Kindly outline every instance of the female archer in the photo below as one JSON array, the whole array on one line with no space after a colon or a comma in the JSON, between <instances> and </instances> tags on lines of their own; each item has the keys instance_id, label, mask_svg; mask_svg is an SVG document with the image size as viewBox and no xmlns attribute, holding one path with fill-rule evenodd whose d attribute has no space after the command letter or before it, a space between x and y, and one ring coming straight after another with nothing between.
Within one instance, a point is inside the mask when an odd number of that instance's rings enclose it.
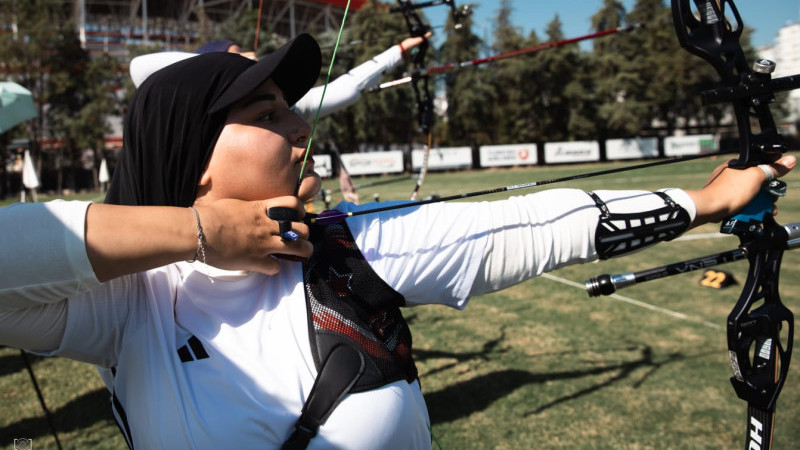
<instances>
[{"instance_id":1,"label":"female archer","mask_svg":"<svg viewBox=\"0 0 800 450\"><path fill-rule=\"evenodd\" d=\"M136 91L126 120L125 145L105 204L69 202L13 206L0 210L0 249L15 260L0 273L0 344L96 364L112 398L113 412L131 448L172 448L430 448L429 418L412 357L410 334L400 309L421 304L439 304L462 309L472 296L504 288L560 266L614 256L616 251L597 250L594 239L606 231L603 217L634 213L646 225L652 217L662 218L668 233L641 225L629 231L658 240L668 239L693 226L722 218L746 205L767 178L785 175L796 165L792 156L772 164L742 170L718 169L702 190L666 189L658 192L553 190L494 202L437 204L358 216L325 226L271 219L273 210L305 216L302 205L321 188L312 164L303 165L311 127L290 108L315 84L320 68L320 50L312 38L304 34L257 62L230 53L209 53L175 63L151 75ZM359 207L343 203L341 212Z\"/></svg>"}]
</instances>

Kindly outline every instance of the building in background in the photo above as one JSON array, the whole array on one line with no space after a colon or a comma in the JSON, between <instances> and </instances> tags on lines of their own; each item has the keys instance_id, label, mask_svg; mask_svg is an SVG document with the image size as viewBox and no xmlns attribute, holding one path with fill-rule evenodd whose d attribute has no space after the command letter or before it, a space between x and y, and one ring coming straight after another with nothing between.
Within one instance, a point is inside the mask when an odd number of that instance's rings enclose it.
<instances>
[{"instance_id":1,"label":"building in background","mask_svg":"<svg viewBox=\"0 0 800 450\"><path fill-rule=\"evenodd\" d=\"M204 38L204 32L212 30L215 25L247 9L256 10L262 6L261 28L289 38L303 32L314 34L339 28L347 0L236 0L64 0L65 7L71 6L82 44L92 52L102 52L121 57L127 56L127 47L131 45L147 45L163 50L183 50L196 47ZM362 7L368 0L352 0L350 8L355 11Z\"/></svg>"},{"instance_id":2,"label":"building in background","mask_svg":"<svg viewBox=\"0 0 800 450\"><path fill-rule=\"evenodd\" d=\"M776 68L772 78L776 78L800 74L800 20L786 25L778 30L774 44L759 48L758 53L760 57L772 60L776 63ZM800 122L800 90L794 90L789 92L787 101L790 114L785 120L792 123Z\"/></svg>"},{"instance_id":3,"label":"building in background","mask_svg":"<svg viewBox=\"0 0 800 450\"><path fill-rule=\"evenodd\" d=\"M123 60L125 68L130 59L130 46L142 46L152 48L153 52L171 50L192 51L212 36L214 27L230 18L247 10L255 13L261 5L261 32L268 30L286 38L291 38L303 32L315 34L338 29L342 20L347 0L267 0L261 3L257 0L64 0L65 7L70 7L82 46L92 54L108 54ZM119 149L122 141L122 117L108 116L107 121L112 129L106 138L106 148ZM356 11L362 8L368 0L351 0L350 9ZM246 48L248 43L240 43Z\"/></svg>"}]
</instances>

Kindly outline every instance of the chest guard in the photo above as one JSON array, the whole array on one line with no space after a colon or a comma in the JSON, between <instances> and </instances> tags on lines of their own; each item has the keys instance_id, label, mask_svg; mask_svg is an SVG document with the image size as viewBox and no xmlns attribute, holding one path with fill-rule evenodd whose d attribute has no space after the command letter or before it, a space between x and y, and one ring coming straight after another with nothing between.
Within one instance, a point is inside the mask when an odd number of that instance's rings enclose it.
<instances>
[{"instance_id":1,"label":"chest guard","mask_svg":"<svg viewBox=\"0 0 800 450\"><path fill-rule=\"evenodd\" d=\"M386 284L371 268L356 245L346 223L326 225L312 225L310 231L311 241L315 248L310 259L303 264L304 281L309 324L310 342L315 364L319 371L333 350L343 344L356 350L363 357L364 367L361 375L349 391L358 392L370 390L398 380L413 381L419 376L411 355L412 340L409 328L399 309L405 302L404 297Z\"/></svg>"}]
</instances>

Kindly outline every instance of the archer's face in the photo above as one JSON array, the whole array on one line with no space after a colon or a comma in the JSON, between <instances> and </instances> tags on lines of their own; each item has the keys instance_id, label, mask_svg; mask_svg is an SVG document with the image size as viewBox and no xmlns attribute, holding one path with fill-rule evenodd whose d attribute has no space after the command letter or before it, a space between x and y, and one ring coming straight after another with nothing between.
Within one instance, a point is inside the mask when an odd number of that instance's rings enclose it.
<instances>
[{"instance_id":1,"label":"archer's face","mask_svg":"<svg viewBox=\"0 0 800 450\"><path fill-rule=\"evenodd\" d=\"M302 178L301 172L311 128L302 118L289 109L281 91L274 82L268 80L256 92L234 104L229 111L225 125L218 139L205 172L201 177L198 197L212 200L230 198L245 200L261 200L282 196L292 196L298 190L298 197L303 201L310 200L319 191L321 184L319 176L313 171L314 165L313 158L309 154ZM298 180L302 180L298 189Z\"/></svg>"}]
</instances>

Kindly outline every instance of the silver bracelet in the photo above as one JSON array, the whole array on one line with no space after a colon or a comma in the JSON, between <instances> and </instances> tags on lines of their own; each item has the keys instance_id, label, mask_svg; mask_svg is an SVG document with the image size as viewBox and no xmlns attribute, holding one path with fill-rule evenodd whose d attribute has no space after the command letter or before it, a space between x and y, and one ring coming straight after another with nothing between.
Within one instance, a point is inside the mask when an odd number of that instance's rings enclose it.
<instances>
[{"instance_id":1,"label":"silver bracelet","mask_svg":"<svg viewBox=\"0 0 800 450\"><path fill-rule=\"evenodd\" d=\"M193 259L186 261L192 263L199 259L204 265L206 262L205 247L204 240L205 242L205 237L200 220L199 213L193 206L188 207L194 212L196 218L197 234L197 249Z\"/></svg>"}]
</instances>

